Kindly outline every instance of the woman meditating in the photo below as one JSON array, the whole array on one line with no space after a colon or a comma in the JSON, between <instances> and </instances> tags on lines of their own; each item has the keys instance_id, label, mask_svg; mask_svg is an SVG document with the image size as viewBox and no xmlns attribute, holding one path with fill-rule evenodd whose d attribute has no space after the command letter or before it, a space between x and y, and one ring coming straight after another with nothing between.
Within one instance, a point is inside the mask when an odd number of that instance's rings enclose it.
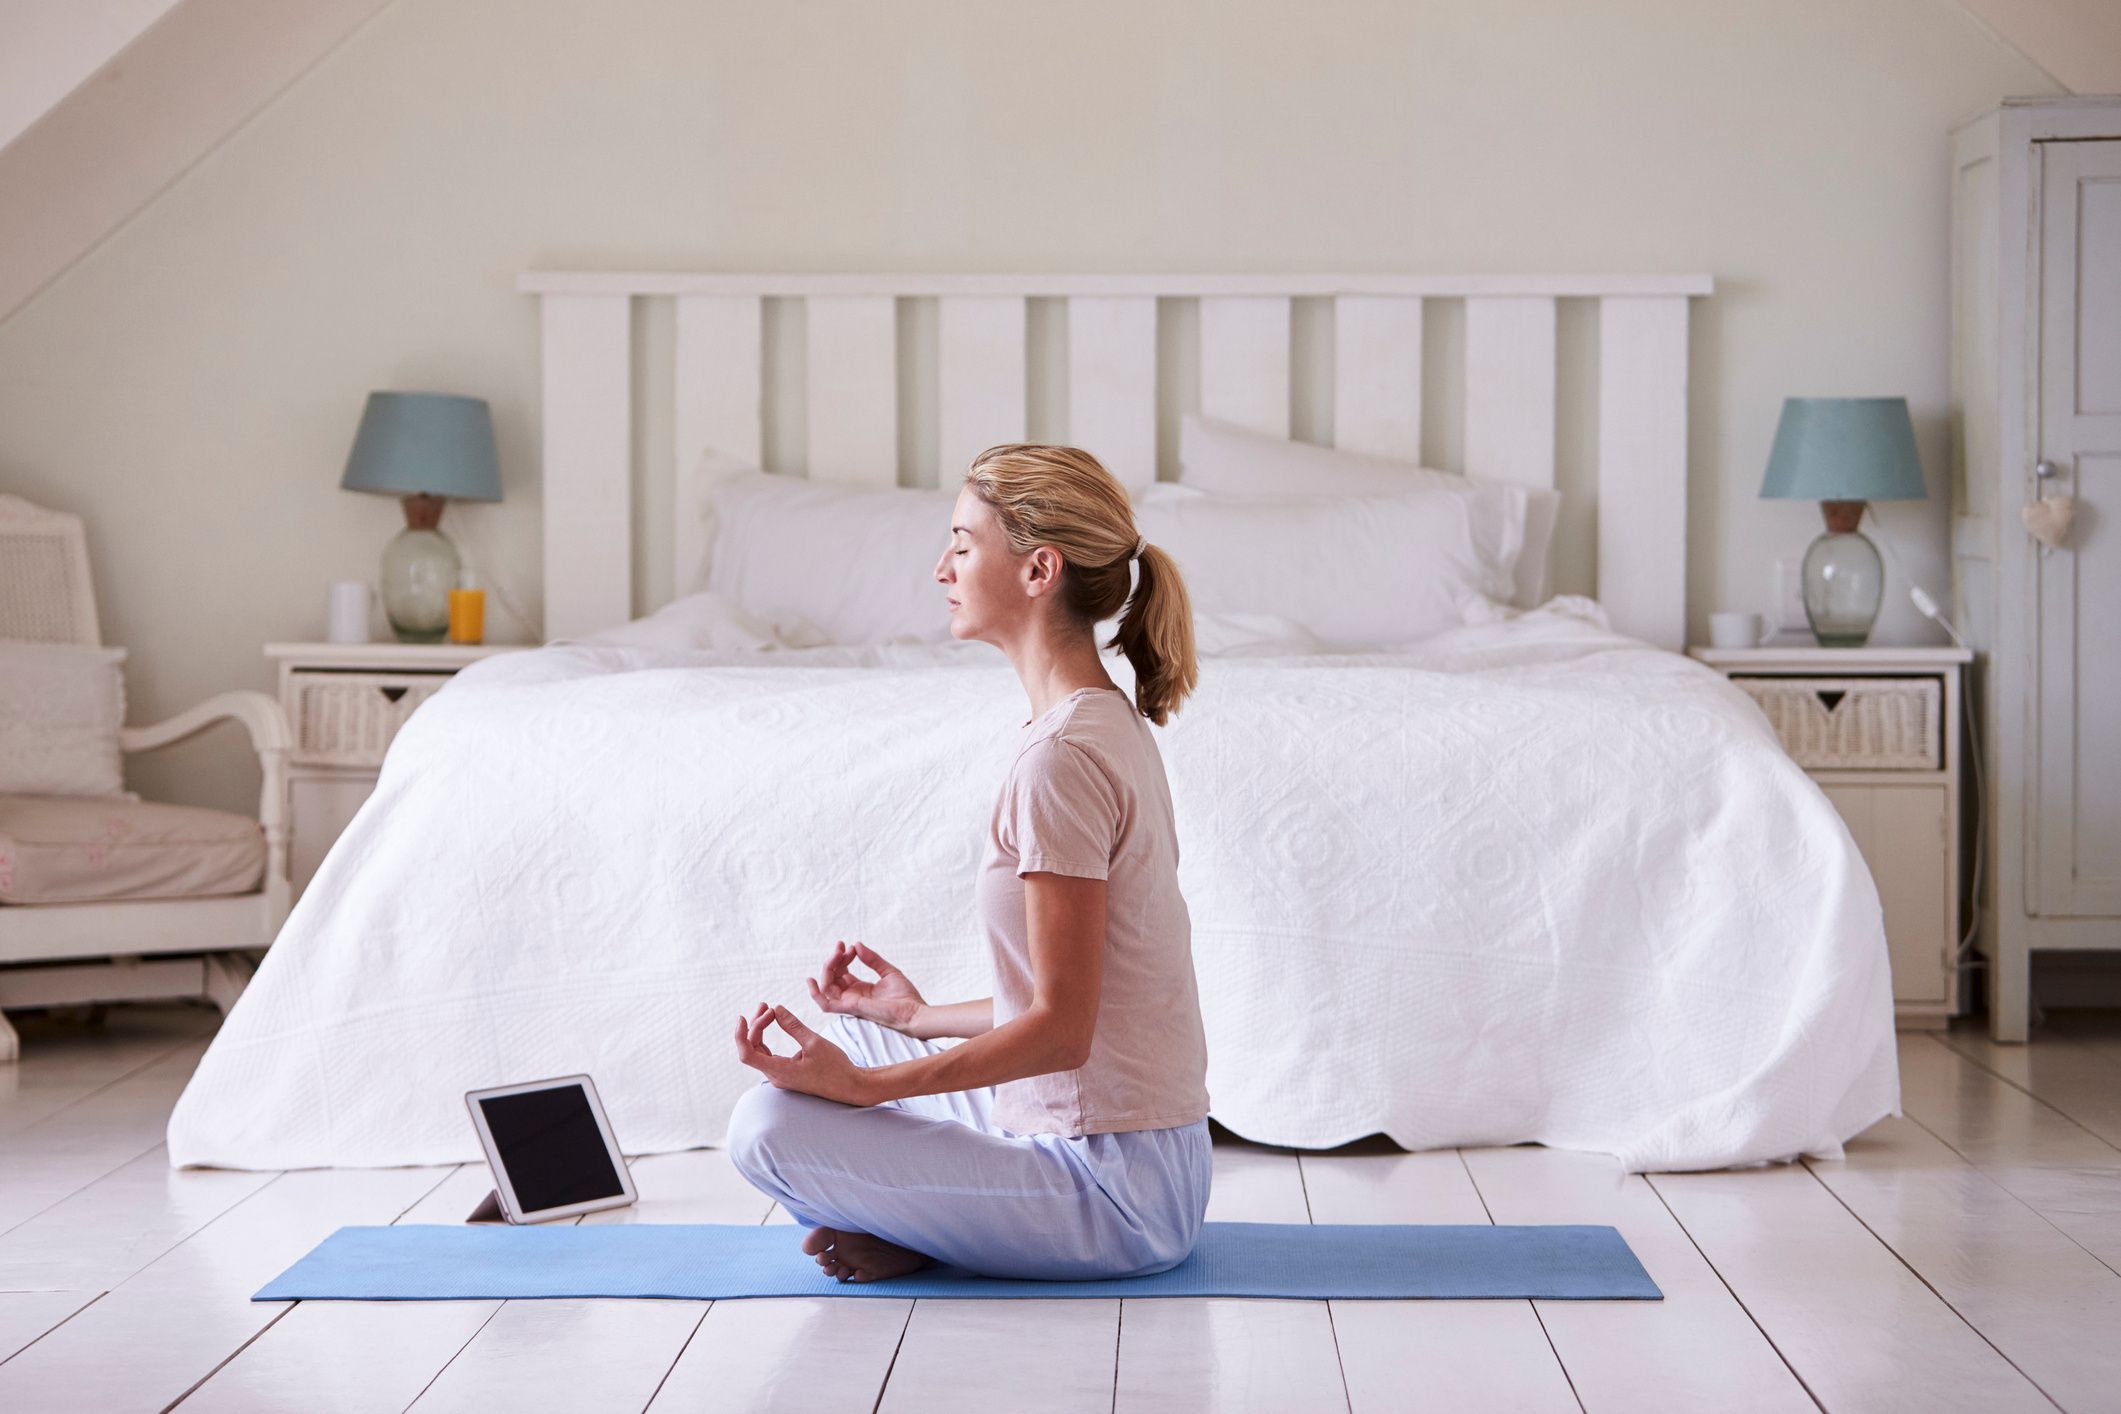
<instances>
[{"instance_id":1,"label":"woman meditating","mask_svg":"<svg viewBox=\"0 0 2121 1414\"><path fill-rule=\"evenodd\" d=\"M1075 448L1011 443L984 451L969 468L935 576L949 601L953 637L995 643L1015 666L1031 706L995 804L974 895L995 978L992 997L933 1006L904 974L867 945L839 943L809 988L840 1043L814 1032L783 1006L762 1004L734 1028L738 1057L766 1078L738 1100L725 1143L737 1167L809 1230L801 1245L839 1281L879 1281L941 1261L988 1276L1072 1279L1145 1275L1176 1266L1196 1243L1211 1188L1206 1053L1169 790L1149 721L1162 726L1197 683L1190 604L1173 560L1136 536L1127 492L1095 458ZM1105 673L1093 628L1125 607L1114 640L1137 673L1133 701ZM780 1057L765 1044L768 1025L778 1024L799 1050ZM877 974L872 982L851 971L856 959Z\"/></svg>"}]
</instances>

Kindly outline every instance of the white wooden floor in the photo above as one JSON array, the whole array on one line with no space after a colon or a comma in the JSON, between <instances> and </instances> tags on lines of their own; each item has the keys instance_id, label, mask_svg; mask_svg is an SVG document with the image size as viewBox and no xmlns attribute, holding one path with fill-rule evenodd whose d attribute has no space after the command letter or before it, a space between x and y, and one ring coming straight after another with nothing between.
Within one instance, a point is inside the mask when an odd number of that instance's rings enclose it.
<instances>
[{"instance_id":1,"label":"white wooden floor","mask_svg":"<svg viewBox=\"0 0 2121 1414\"><path fill-rule=\"evenodd\" d=\"M1666 1294L1664 1302L1175 1300L971 1301L864 1299L251 1304L246 1296L339 1225L461 1220L488 1186L482 1168L172 1173L160 1145L166 1115L213 1028L213 1014L174 1006L116 1009L101 1029L23 1016L25 1060L0 1070L0 1411L434 1410L1199 1411L1612 1410L2121 1410L2121 1013L2056 1013L2031 1047L1993 1047L1973 1028L1901 1037L1905 1118L1884 1121L1849 1146L1847 1161L1734 1172L1624 1177L1608 1158L1530 1146L1405 1154L1376 1139L1320 1155L1218 1140L1211 1220L1614 1224ZM786 1222L711 1149L635 1161L641 1203L614 1221Z\"/></svg>"}]
</instances>

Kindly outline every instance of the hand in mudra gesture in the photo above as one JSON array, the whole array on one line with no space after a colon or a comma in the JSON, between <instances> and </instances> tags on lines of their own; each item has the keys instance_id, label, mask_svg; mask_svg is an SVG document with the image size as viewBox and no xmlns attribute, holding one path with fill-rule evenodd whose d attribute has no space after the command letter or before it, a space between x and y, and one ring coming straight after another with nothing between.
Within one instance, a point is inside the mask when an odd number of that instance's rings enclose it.
<instances>
[{"instance_id":1,"label":"hand in mudra gesture","mask_svg":"<svg viewBox=\"0 0 2121 1414\"><path fill-rule=\"evenodd\" d=\"M848 944L839 941L817 978L807 979L812 998L824 1012L849 1014L902 1030L911 1025L926 1001L905 974L863 943ZM856 976L850 969L857 959L879 975L874 982Z\"/></svg>"}]
</instances>

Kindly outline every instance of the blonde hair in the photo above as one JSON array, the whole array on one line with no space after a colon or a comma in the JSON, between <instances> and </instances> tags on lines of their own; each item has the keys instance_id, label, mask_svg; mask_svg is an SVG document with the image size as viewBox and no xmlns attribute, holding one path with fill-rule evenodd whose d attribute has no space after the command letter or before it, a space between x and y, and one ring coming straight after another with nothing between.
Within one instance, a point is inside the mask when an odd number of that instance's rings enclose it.
<instances>
[{"instance_id":1,"label":"blonde hair","mask_svg":"<svg viewBox=\"0 0 2121 1414\"><path fill-rule=\"evenodd\" d=\"M1076 447L1041 444L1001 444L984 450L973 461L963 480L995 512L1012 553L1023 556L1041 544L1056 548L1064 561L1059 584L1061 611L1086 630L1125 608L1113 639L1101 646L1122 651L1135 669L1135 706L1160 727L1198 684L1191 604L1177 565L1165 551L1142 540L1135 530L1128 492L1094 456ZM1130 597L1128 566L1140 545L1138 582Z\"/></svg>"}]
</instances>

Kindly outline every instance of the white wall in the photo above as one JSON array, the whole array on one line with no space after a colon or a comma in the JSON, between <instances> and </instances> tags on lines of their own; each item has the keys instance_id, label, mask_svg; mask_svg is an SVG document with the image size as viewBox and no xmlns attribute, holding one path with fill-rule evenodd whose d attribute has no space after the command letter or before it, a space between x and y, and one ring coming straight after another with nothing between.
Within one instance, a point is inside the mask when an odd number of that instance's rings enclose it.
<instances>
[{"instance_id":1,"label":"white wall","mask_svg":"<svg viewBox=\"0 0 2121 1414\"><path fill-rule=\"evenodd\" d=\"M1819 525L1816 506L1755 499L1781 400L1788 395L1905 394L1913 408L1933 499L1883 507L1912 572L1942 593L1945 563L1946 129L2004 96L2057 89L1950 0L1802 0L1706 5L1684 0L1243 3L797 0L771 6L672 0L398 0L0 328L0 486L87 516L106 640L131 646L132 720L149 721L228 685L272 686L261 643L322 635L325 582L371 574L398 507L335 486L367 390L407 386L475 394L494 403L508 500L452 508L445 523L492 547L486 568L534 602L537 555L535 308L511 286L522 268L1709 272L1719 293L1696 304L1688 597L1697 639L1712 608L1766 606L1773 559L1800 553ZM161 798L249 809L256 786L233 727L135 766L133 784ZM1932 642L1894 581L1874 642ZM489 604L490 638L526 636Z\"/></svg>"}]
</instances>

